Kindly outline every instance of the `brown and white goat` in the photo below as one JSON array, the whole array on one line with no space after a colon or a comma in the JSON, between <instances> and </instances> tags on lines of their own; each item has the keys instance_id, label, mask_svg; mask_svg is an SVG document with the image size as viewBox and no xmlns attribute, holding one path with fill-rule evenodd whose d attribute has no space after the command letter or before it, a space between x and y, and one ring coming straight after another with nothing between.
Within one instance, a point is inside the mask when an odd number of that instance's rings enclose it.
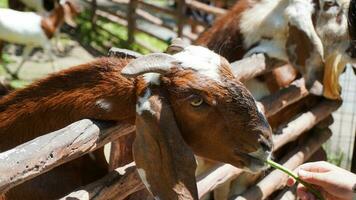
<instances>
[{"instance_id":1,"label":"brown and white goat","mask_svg":"<svg viewBox=\"0 0 356 200\"><path fill-rule=\"evenodd\" d=\"M45 79L36 82L24 89L11 93L0 100L0 151L5 151L36 137L63 127L80 119L87 118L136 124L136 137L133 149L135 162L139 173L146 186L157 199L198 199L194 174L196 166L193 152L200 156L234 165L252 171L261 171L265 166L262 161L271 155L271 130L264 116L258 109L252 96L240 82L234 78L228 62L222 57L205 48L197 46L188 46L171 55L161 53L148 55L135 59L100 58L93 62L75 67L52 75ZM71 187L76 187L89 181L95 177L84 173L87 165L79 160L59 167L50 172L16 187L4 195L9 199L20 199L24 197L35 199L52 199L69 192ZM57 190L45 191L38 191L38 185L50 187L56 185ZM91 163L91 167L97 166ZM70 179L67 183L66 178Z\"/></svg>"},{"instance_id":2,"label":"brown and white goat","mask_svg":"<svg viewBox=\"0 0 356 200\"><path fill-rule=\"evenodd\" d=\"M208 30L198 39L197 44L204 45L224 56L231 62L256 53L264 53L270 58L276 59L280 61L291 63L305 77L307 85L310 87L315 80L323 80L324 88L324 96L334 99L339 97L339 90L337 82L338 76L342 70L334 70L338 66L343 68L346 62L353 62L347 54L349 47L352 43L349 39L347 12L349 4L349 0L292 0L288 1L282 0L271 1L267 0L240 0L236 4L226 15L217 20L213 27Z\"/></svg>"},{"instance_id":3,"label":"brown and white goat","mask_svg":"<svg viewBox=\"0 0 356 200\"><path fill-rule=\"evenodd\" d=\"M0 8L0 42L8 42L18 44L25 45L25 47L23 55L23 59L19 65L14 75L17 76L19 71L24 63L29 57L34 47L41 46L53 61L53 58L51 50L50 39L54 37L55 34L63 23L65 18L69 16L74 16L77 12L77 8L69 1L65 1L65 3L61 4L54 9L47 17L44 17L32 12L23 12L17 11L10 9ZM0 53L3 51L0 49Z\"/></svg>"}]
</instances>

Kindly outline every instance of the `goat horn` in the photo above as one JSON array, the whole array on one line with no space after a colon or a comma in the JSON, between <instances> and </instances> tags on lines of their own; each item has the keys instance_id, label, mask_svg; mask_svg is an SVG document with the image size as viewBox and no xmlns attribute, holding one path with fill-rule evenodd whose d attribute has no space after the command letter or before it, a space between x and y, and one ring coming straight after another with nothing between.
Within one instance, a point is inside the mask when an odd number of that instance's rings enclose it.
<instances>
[{"instance_id":1,"label":"goat horn","mask_svg":"<svg viewBox=\"0 0 356 200\"><path fill-rule=\"evenodd\" d=\"M180 63L177 59L170 55L163 53L154 53L152 54L146 55L138 58L134 60L124 67L121 72L122 75L128 77L135 77L146 73L150 73L150 72L163 74L169 71L174 66L176 66L180 64Z\"/></svg>"},{"instance_id":2,"label":"goat horn","mask_svg":"<svg viewBox=\"0 0 356 200\"><path fill-rule=\"evenodd\" d=\"M188 44L183 40L180 38L176 38L172 40L171 45L167 48L166 52L170 54L172 54L180 52L186 47L187 47Z\"/></svg>"}]
</instances>

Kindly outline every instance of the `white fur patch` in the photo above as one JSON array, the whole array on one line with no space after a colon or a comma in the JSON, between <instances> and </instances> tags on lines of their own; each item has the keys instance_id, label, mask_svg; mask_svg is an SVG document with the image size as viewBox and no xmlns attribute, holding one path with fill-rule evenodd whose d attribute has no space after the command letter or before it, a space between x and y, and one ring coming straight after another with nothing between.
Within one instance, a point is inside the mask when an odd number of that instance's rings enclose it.
<instances>
[{"instance_id":1,"label":"white fur patch","mask_svg":"<svg viewBox=\"0 0 356 200\"><path fill-rule=\"evenodd\" d=\"M288 22L284 16L284 10L288 4L288 0L262 0L257 3L251 8L242 13L240 27L241 32L244 36L244 44L245 48L248 48L255 44L259 43L260 45L250 51L249 54L260 52L266 52L267 54L280 59L285 60L287 59L286 54L283 52L288 31L287 26ZM269 38L273 40L265 40L262 38Z\"/></svg>"},{"instance_id":2,"label":"white fur patch","mask_svg":"<svg viewBox=\"0 0 356 200\"><path fill-rule=\"evenodd\" d=\"M137 104L136 105L136 111L139 115L143 115L141 114L145 111L148 111L152 113L153 115L154 113L155 112L151 109L151 105L149 101L149 97L151 96L151 91L150 89L146 89L146 91L143 97L139 97L138 100Z\"/></svg>"},{"instance_id":3,"label":"white fur patch","mask_svg":"<svg viewBox=\"0 0 356 200\"><path fill-rule=\"evenodd\" d=\"M160 85L160 74L158 73L147 73L143 75L143 77L146 82L146 83L150 83L154 85Z\"/></svg>"},{"instance_id":4,"label":"white fur patch","mask_svg":"<svg viewBox=\"0 0 356 200\"><path fill-rule=\"evenodd\" d=\"M210 50L204 47L191 45L187 47L182 51L178 53L173 55L176 59L182 62L182 67L186 69L192 69L197 71L198 73L213 79L214 80L219 82L220 81L220 77L219 68L221 64L221 57L217 54Z\"/></svg>"},{"instance_id":5,"label":"white fur patch","mask_svg":"<svg viewBox=\"0 0 356 200\"><path fill-rule=\"evenodd\" d=\"M322 56L320 57L324 57L324 53L323 44L316 32L315 28L311 19L312 19L312 15L314 12L314 8L312 3L311 0L305 1L307 0L289 0L291 1L289 6L287 7L285 12L288 18L289 23L303 30L308 37L311 41L313 45L313 46L317 48L316 51L317 52Z\"/></svg>"},{"instance_id":6,"label":"white fur patch","mask_svg":"<svg viewBox=\"0 0 356 200\"><path fill-rule=\"evenodd\" d=\"M100 99L96 101L96 105L100 108L106 111L110 111L112 107L112 105L108 100L104 99Z\"/></svg>"},{"instance_id":7,"label":"white fur patch","mask_svg":"<svg viewBox=\"0 0 356 200\"><path fill-rule=\"evenodd\" d=\"M270 152L266 153L262 148L259 148L257 151L249 153L249 155L251 155L252 156L260 159L263 160L269 159L271 155Z\"/></svg>"},{"instance_id":8,"label":"white fur patch","mask_svg":"<svg viewBox=\"0 0 356 200\"><path fill-rule=\"evenodd\" d=\"M303 28L309 38L311 38L312 42L317 48L317 52L323 55L323 46L314 28L311 18L314 11L312 0L261 0L249 9L242 13L240 28L245 38L244 43L245 48L250 48L253 44L258 44L257 46L249 50L246 56L249 56L255 53L265 53L271 57L277 58L284 61L288 60L285 48L288 35L288 25L289 23L295 26Z\"/></svg>"},{"instance_id":9,"label":"white fur patch","mask_svg":"<svg viewBox=\"0 0 356 200\"><path fill-rule=\"evenodd\" d=\"M150 185L147 180L146 175L146 174L145 170L141 168L137 168L137 170L142 181L148 190L149 188L150 190Z\"/></svg>"}]
</instances>

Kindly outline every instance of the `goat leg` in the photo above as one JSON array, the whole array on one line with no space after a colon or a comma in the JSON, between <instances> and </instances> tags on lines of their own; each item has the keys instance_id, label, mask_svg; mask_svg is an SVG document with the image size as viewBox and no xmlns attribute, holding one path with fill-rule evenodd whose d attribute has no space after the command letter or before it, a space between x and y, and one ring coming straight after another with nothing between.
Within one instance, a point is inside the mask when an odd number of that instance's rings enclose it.
<instances>
[{"instance_id":1,"label":"goat leg","mask_svg":"<svg viewBox=\"0 0 356 200\"><path fill-rule=\"evenodd\" d=\"M31 51L32 53L33 47L31 46L26 46L23 53L22 58L22 60L14 73L11 74L13 78L14 78L18 79L18 75L23 65L28 59L30 55Z\"/></svg>"},{"instance_id":2,"label":"goat leg","mask_svg":"<svg viewBox=\"0 0 356 200\"><path fill-rule=\"evenodd\" d=\"M52 49L50 43L47 43L47 44L43 46L43 47L45 54L47 54L51 63L52 69L53 72L57 72L58 71L55 65L54 61L54 57L52 51Z\"/></svg>"}]
</instances>

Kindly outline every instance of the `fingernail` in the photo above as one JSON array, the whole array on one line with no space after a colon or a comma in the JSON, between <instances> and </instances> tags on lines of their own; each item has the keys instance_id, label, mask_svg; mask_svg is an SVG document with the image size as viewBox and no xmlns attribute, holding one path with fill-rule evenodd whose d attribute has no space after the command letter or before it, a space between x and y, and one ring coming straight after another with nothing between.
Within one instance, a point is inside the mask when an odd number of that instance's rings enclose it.
<instances>
[{"instance_id":1,"label":"fingernail","mask_svg":"<svg viewBox=\"0 0 356 200\"><path fill-rule=\"evenodd\" d=\"M287 181L287 185L290 187L294 185L294 183L293 179L289 178Z\"/></svg>"}]
</instances>

